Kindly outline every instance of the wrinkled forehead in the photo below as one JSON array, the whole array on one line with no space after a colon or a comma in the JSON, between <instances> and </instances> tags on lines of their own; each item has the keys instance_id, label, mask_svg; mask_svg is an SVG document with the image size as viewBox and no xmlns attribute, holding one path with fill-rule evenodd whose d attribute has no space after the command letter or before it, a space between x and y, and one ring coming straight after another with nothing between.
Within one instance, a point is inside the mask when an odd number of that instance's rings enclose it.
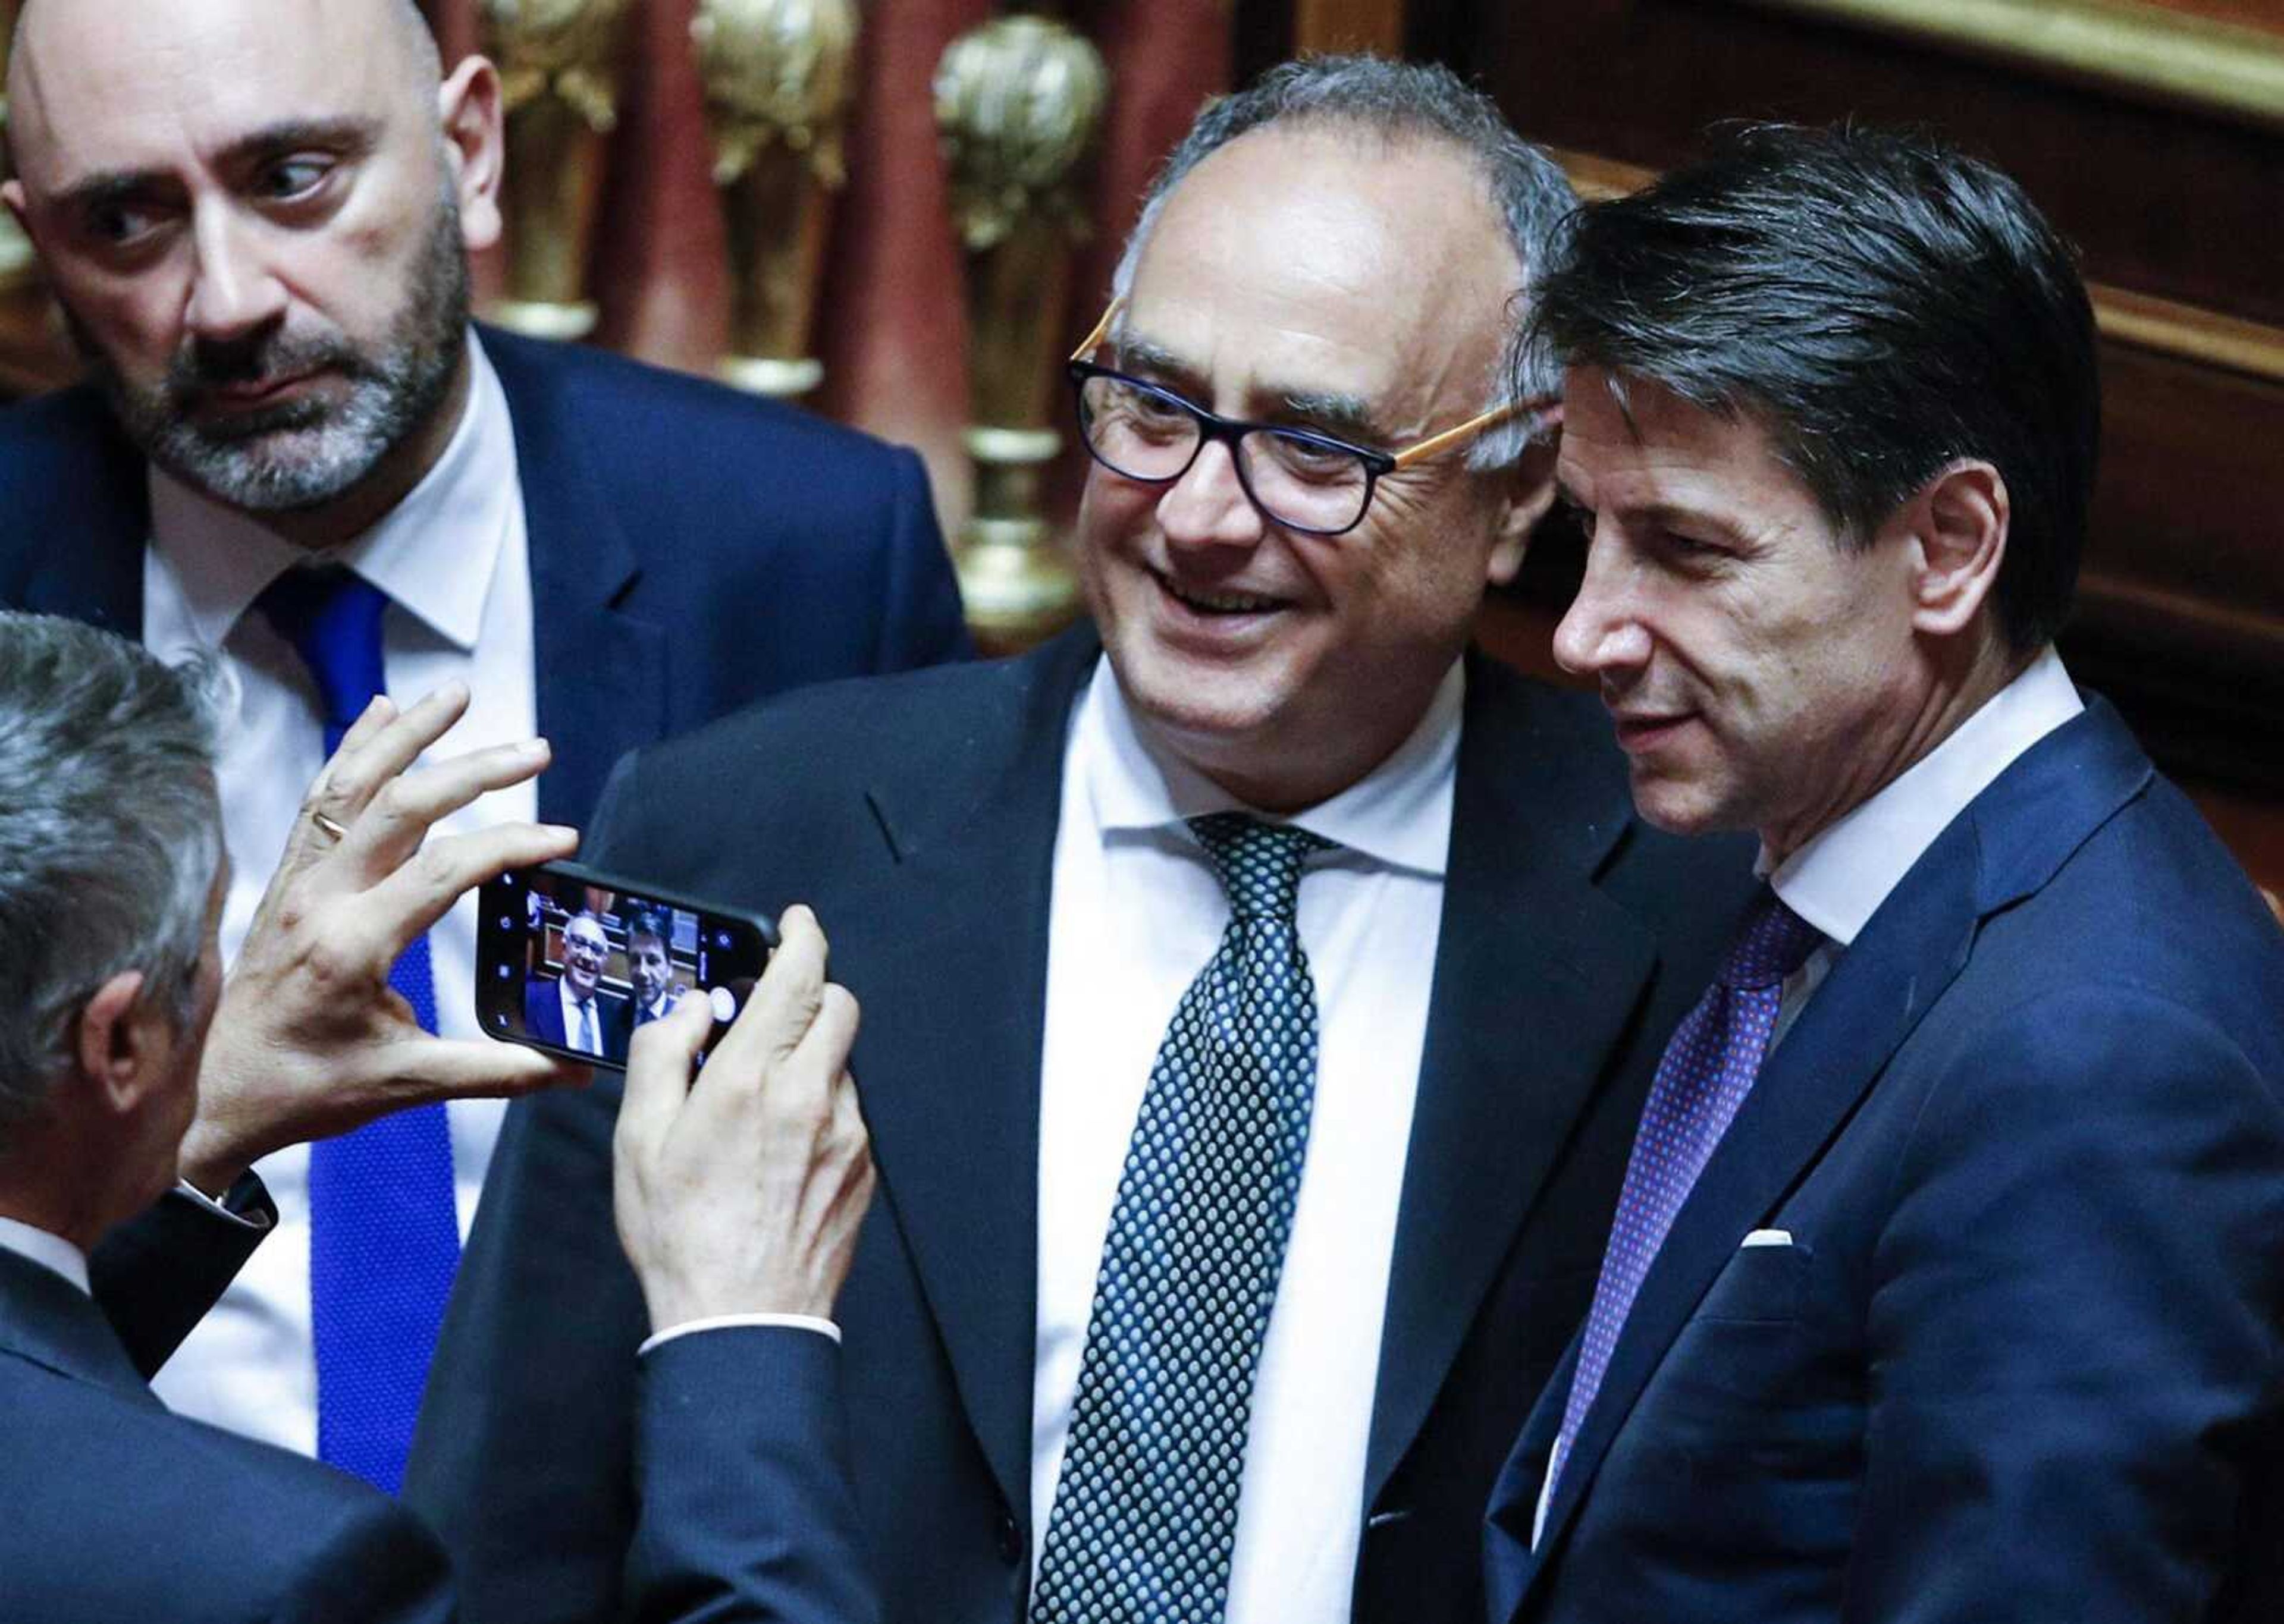
<instances>
[{"instance_id":1,"label":"wrinkled forehead","mask_svg":"<svg viewBox=\"0 0 2284 1624\"><path fill-rule=\"evenodd\" d=\"M35 192L62 188L92 172L169 172L212 161L233 144L264 129L354 120L410 126L421 105L421 74L390 0L28 0L10 67L11 143L19 169Z\"/></svg>"},{"instance_id":2,"label":"wrinkled forehead","mask_svg":"<svg viewBox=\"0 0 2284 1624\"><path fill-rule=\"evenodd\" d=\"M584 946L599 947L606 945L606 939L600 927L590 919L574 920L567 928L566 934L568 940Z\"/></svg>"},{"instance_id":3,"label":"wrinkled forehead","mask_svg":"<svg viewBox=\"0 0 2284 1624\"><path fill-rule=\"evenodd\" d=\"M1478 165L1454 146L1328 127L1254 131L1209 155L1169 193L1138 261L1118 338L1163 349L1221 386L1303 384L1381 401L1437 392L1445 382L1478 394L1502 351L1510 302L1523 276Z\"/></svg>"}]
</instances>

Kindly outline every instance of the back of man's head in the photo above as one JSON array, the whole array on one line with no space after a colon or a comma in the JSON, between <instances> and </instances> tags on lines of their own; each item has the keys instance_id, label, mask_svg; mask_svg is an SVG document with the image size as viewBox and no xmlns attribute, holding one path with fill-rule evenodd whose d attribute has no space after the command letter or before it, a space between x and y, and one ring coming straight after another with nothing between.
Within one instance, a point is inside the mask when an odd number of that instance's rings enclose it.
<instances>
[{"instance_id":1,"label":"back of man's head","mask_svg":"<svg viewBox=\"0 0 2284 1624\"><path fill-rule=\"evenodd\" d=\"M73 621L0 612L0 1156L72 1072L75 1017L97 990L117 975L141 971L145 997L179 1027L190 1013L223 840L211 760L212 719L205 669L172 670L137 645Z\"/></svg>"},{"instance_id":2,"label":"back of man's head","mask_svg":"<svg viewBox=\"0 0 2284 1624\"><path fill-rule=\"evenodd\" d=\"M1559 262L1539 288L1526 338L1557 361L1658 386L1698 409L1756 419L1843 536L1866 545L1883 519L1938 472L1959 459L1986 459L2003 477L2011 508L2006 552L1995 593L1998 627L2014 654L2028 654L2051 637L2069 609L2083 544L2100 433L2099 379L2092 309L2070 249L2011 178L1925 136L1866 129L1768 126L1734 132L1714 155L1635 195L1587 206L1573 217Z\"/></svg>"},{"instance_id":3,"label":"back of man's head","mask_svg":"<svg viewBox=\"0 0 2284 1624\"><path fill-rule=\"evenodd\" d=\"M1153 177L1117 269L1114 288L1122 298L1130 292L1138 262L1167 199L1185 177L1216 151L1244 136L1265 129L1331 129L1389 147L1419 141L1451 147L1474 163L1529 288L1547 264L1558 227L1577 201L1566 175L1545 153L1516 133L1489 95L1467 84L1446 66L1359 55L1308 56L1277 65L1242 90L1208 104ZM1529 426L1519 422L1488 433L1472 449L1469 461L1479 469L1504 466L1521 456L1529 438ZM1514 399L1536 399L1559 390L1560 375L1529 355L1519 355Z\"/></svg>"}]
</instances>

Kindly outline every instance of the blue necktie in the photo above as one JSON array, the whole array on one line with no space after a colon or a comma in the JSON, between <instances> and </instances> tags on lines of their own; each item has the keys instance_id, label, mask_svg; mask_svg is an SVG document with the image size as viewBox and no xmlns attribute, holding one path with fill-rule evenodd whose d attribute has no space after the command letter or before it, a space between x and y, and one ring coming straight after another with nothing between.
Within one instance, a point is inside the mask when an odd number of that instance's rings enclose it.
<instances>
[{"instance_id":1,"label":"blue necktie","mask_svg":"<svg viewBox=\"0 0 2284 1624\"><path fill-rule=\"evenodd\" d=\"M452 1154L446 1109L441 1103L402 1111L310 1149L311 1303L318 1388L318 1457L392 1494L399 1488L420 1398L459 1255ZM322 705L327 756L376 695L384 691L382 623L388 600L384 593L343 568L291 569L262 595L257 606L298 652L314 678ZM407 1001L424 1030L436 1029L436 1006L428 942L424 933L409 943L392 968L388 983Z\"/></svg>"},{"instance_id":2,"label":"blue necktie","mask_svg":"<svg viewBox=\"0 0 2284 1624\"><path fill-rule=\"evenodd\" d=\"M1662 1057L1639 1124L1547 1477L1547 1503L1599 1389L1633 1301L1672 1224L1756 1079L1782 1004L1782 983L1803 964L1823 937L1766 887L1708 993L1677 1027Z\"/></svg>"},{"instance_id":3,"label":"blue necktie","mask_svg":"<svg viewBox=\"0 0 2284 1624\"><path fill-rule=\"evenodd\" d=\"M1255 1378L1279 1279L1306 1154L1317 1068L1318 1028L1314 986L1295 926L1297 887L1305 855L1330 844L1300 829L1264 824L1240 813L1190 820L1227 893L1232 914L1216 953L1181 998L1152 1071L1118 1189L1083 1353L1068 1447L1050 1516L1030 1624L1218 1624L1224 1615Z\"/></svg>"}]
</instances>

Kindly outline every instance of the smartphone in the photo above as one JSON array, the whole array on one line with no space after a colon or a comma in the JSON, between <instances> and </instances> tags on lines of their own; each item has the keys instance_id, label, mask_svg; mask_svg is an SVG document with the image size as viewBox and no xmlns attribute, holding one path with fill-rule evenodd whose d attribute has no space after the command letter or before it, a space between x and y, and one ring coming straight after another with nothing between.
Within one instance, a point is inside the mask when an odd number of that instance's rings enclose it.
<instances>
[{"instance_id":1,"label":"smartphone","mask_svg":"<svg viewBox=\"0 0 2284 1624\"><path fill-rule=\"evenodd\" d=\"M700 902L567 861L508 871L481 888L474 996L479 1021L487 1035L592 1066L623 1069L633 1031L691 997L707 1000L716 1021L706 1049L718 1042L750 995L778 939L772 920Z\"/></svg>"}]
</instances>

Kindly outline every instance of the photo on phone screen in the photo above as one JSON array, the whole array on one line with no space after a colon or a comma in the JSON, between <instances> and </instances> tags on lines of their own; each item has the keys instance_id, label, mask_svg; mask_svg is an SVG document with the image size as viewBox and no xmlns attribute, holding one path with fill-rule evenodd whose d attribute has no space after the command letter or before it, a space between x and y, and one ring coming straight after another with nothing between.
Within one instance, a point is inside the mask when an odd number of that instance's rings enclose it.
<instances>
[{"instance_id":1,"label":"photo on phone screen","mask_svg":"<svg viewBox=\"0 0 2284 1624\"><path fill-rule=\"evenodd\" d=\"M763 918L674 897L571 863L510 871L481 889L475 996L479 1020L489 1035L593 1065L623 1069L634 1031L692 997L707 1001L716 1019L708 1050L748 999L777 941L774 926Z\"/></svg>"}]
</instances>

